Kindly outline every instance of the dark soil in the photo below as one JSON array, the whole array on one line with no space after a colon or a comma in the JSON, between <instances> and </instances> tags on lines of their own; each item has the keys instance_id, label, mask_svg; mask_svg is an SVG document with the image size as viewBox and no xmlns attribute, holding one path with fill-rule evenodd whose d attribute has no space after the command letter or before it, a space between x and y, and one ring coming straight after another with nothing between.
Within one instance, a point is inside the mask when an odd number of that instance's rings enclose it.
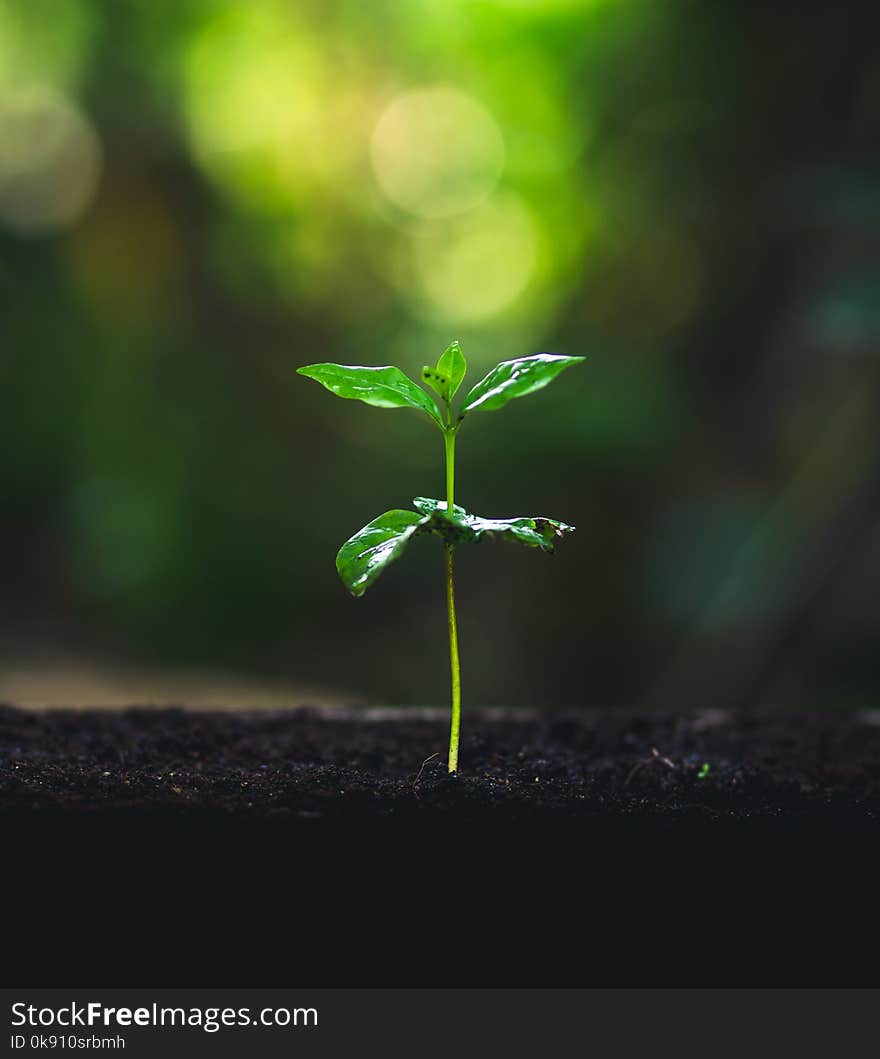
<instances>
[{"instance_id":1,"label":"dark soil","mask_svg":"<svg viewBox=\"0 0 880 1059\"><path fill-rule=\"evenodd\" d=\"M877 855L880 833L880 727L875 716L773 715L640 716L623 712L534 715L467 714L459 775L450 779L443 768L446 721L414 713L216 712L165 710L27 712L0 707L0 820L5 854L5 951L14 954L15 984L226 985L877 985Z\"/></svg>"},{"instance_id":2,"label":"dark soil","mask_svg":"<svg viewBox=\"0 0 880 1059\"><path fill-rule=\"evenodd\" d=\"M335 714L306 710L278 712L189 712L181 709L34 713L0 707L0 814L144 812L287 819L295 822L373 819L488 818L501 823L539 818L651 823L670 828L678 823L794 828L824 824L880 834L880 719L841 718L809 714L762 717L710 713L692 717L634 716L625 712L562 714L526 717L485 714L467 717L459 776L448 778L444 764L446 723L401 710L400 719L371 719L372 714Z\"/></svg>"}]
</instances>

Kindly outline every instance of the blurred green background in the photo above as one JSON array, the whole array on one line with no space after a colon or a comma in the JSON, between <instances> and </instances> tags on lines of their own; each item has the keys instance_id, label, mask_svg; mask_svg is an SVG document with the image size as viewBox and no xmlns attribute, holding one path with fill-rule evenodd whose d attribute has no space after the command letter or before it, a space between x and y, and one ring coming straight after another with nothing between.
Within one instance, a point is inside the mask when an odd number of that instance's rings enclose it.
<instances>
[{"instance_id":1,"label":"blurred green background","mask_svg":"<svg viewBox=\"0 0 880 1059\"><path fill-rule=\"evenodd\" d=\"M880 325L880 52L869 5L657 2L646 0L118 0L0 0L0 389L0 643L4 649L0 697L40 702L162 698L444 704L448 692L441 548L420 540L362 601L349 599L333 571L338 544L381 511L442 490L442 441L425 419L336 400L293 372L312 360L399 365L413 375L458 337L476 379L498 360L546 350L589 357L544 393L468 422L459 439L457 501L483 515L549 514L579 527L554 559L500 545L461 550L457 570L466 704L873 705L878 681L880 514L877 426Z\"/></svg>"}]
</instances>

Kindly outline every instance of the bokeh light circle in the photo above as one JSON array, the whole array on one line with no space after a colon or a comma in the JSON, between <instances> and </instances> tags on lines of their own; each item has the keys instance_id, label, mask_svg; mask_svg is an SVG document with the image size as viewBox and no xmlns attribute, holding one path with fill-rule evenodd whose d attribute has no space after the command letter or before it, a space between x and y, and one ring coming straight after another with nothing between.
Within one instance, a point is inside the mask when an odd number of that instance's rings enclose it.
<instances>
[{"instance_id":1,"label":"bokeh light circle","mask_svg":"<svg viewBox=\"0 0 880 1059\"><path fill-rule=\"evenodd\" d=\"M496 187L505 161L505 147L498 124L486 108L472 97L456 89L438 86L406 92L396 97L384 111L374 129L370 146L372 167L379 187L390 202L416 216L433 219L455 216L484 202Z\"/></svg>"},{"instance_id":2,"label":"bokeh light circle","mask_svg":"<svg viewBox=\"0 0 880 1059\"><path fill-rule=\"evenodd\" d=\"M321 196L337 196L362 160L366 126L372 111L364 97L368 95L347 69L334 66L297 6L284 2L226 5L195 34L183 57L185 113L192 152L201 169L243 208L269 216L289 215Z\"/></svg>"},{"instance_id":3,"label":"bokeh light circle","mask_svg":"<svg viewBox=\"0 0 880 1059\"><path fill-rule=\"evenodd\" d=\"M101 171L101 148L98 136L90 120L68 97L46 90L37 90L26 93L5 95L0 101L0 221L19 234L44 234L68 227L79 219L91 203L97 190Z\"/></svg>"},{"instance_id":4,"label":"bokeh light circle","mask_svg":"<svg viewBox=\"0 0 880 1059\"><path fill-rule=\"evenodd\" d=\"M520 300L534 274L539 246L537 222L531 209L520 196L507 192L495 196L483 205L454 220L426 225L412 237L412 261L418 296L430 316L467 323L493 318L514 307Z\"/></svg>"}]
</instances>

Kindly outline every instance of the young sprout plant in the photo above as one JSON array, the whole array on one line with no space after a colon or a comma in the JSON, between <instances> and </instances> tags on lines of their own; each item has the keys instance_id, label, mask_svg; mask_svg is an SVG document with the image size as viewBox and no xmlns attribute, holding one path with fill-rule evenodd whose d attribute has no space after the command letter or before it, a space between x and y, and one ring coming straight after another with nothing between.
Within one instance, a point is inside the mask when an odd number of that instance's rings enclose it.
<instances>
[{"instance_id":1,"label":"young sprout plant","mask_svg":"<svg viewBox=\"0 0 880 1059\"><path fill-rule=\"evenodd\" d=\"M440 401L393 366L370 367L320 363L298 368L298 373L314 380L339 397L359 400L379 408L414 408L428 415L444 437L446 473L446 501L421 497L413 499L414 510L391 509L370 522L341 546L335 564L342 582L355 597L363 595L390 563L398 558L414 536L431 533L443 539L451 673L451 717L448 762L449 774L458 770L461 705L461 684L454 581L454 556L456 545L497 538L552 552L557 541L572 533L575 528L553 519L541 517L489 519L473 515L455 503L455 455L457 435L468 413L499 409L513 399L539 391L570 366L581 362L585 358L541 353L500 363L469 391L456 414L451 403L466 374L467 364L458 342L451 343L434 367L424 367L422 377Z\"/></svg>"}]
</instances>

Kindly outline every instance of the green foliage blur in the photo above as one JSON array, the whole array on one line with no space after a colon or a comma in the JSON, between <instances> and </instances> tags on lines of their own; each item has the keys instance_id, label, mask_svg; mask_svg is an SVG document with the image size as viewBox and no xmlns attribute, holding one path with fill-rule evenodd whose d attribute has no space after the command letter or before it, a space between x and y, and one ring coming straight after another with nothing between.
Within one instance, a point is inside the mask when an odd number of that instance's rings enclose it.
<instances>
[{"instance_id":1,"label":"green foliage blur","mask_svg":"<svg viewBox=\"0 0 880 1059\"><path fill-rule=\"evenodd\" d=\"M547 513L579 527L571 543L552 559L497 545L462 551L458 578L466 701L523 705L768 702L871 704L877 669L876 357L880 192L875 168L880 72L859 18L763 5L632 0L126 0L0 0L0 288L2 299L0 457L3 643L38 642L161 666L207 664L330 688L357 702L445 703L446 673L441 549L422 539L364 600L353 602L335 578L338 543L381 512L442 491L442 439L415 414L336 402L294 373L309 361L401 365L414 379L458 338L476 379L497 361L546 350L589 358L554 390L467 423L459 443L457 501L485 516Z\"/></svg>"}]
</instances>

